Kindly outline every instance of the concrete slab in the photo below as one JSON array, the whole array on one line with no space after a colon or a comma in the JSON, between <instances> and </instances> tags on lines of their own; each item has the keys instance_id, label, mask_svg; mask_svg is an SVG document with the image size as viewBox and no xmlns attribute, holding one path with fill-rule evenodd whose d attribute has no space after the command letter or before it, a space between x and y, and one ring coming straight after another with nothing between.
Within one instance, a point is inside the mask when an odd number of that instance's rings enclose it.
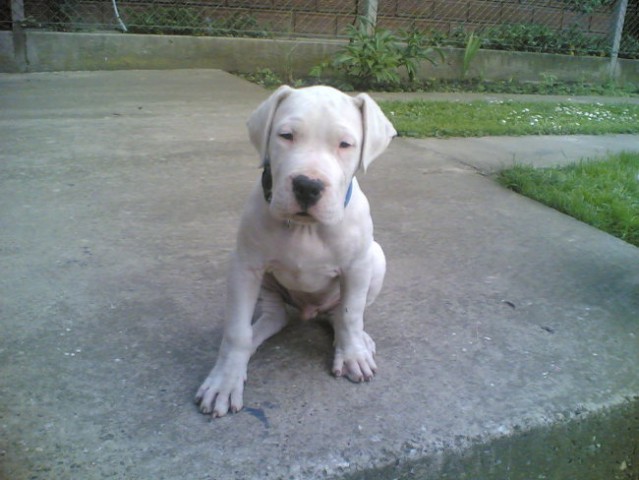
<instances>
[{"instance_id":1,"label":"concrete slab","mask_svg":"<svg viewBox=\"0 0 639 480\"><path fill-rule=\"evenodd\" d=\"M532 165L538 167L551 167L569 164L574 162L600 159L611 153L639 150L639 135L610 135L600 136L572 135L570 136L551 136L493 137L430 139L405 139L405 142L414 144L432 158L438 158L450 167L455 168L463 166L472 168L483 174L491 174L515 165Z\"/></svg>"},{"instance_id":2,"label":"concrete slab","mask_svg":"<svg viewBox=\"0 0 639 480\"><path fill-rule=\"evenodd\" d=\"M323 323L295 323L265 344L250 364L244 412L213 421L197 412L191 397L214 361L220 338L226 257L232 247L240 208L257 174L258 160L246 137L243 120L267 92L222 72L193 70L39 74L0 76L0 277L2 337L0 345L0 477L5 479L98 478L159 479L486 478L638 478L639 380L639 249L502 188L470 166L492 170L497 152L511 152L499 139L482 149L471 141L448 141L451 149L434 148L424 141L398 139L362 180L374 210L377 238L386 250L390 270L383 293L367 316L368 332L377 340L379 373L372 383L359 386L330 376L331 332ZM525 149L548 147L547 139L539 138Z\"/></svg>"}]
</instances>

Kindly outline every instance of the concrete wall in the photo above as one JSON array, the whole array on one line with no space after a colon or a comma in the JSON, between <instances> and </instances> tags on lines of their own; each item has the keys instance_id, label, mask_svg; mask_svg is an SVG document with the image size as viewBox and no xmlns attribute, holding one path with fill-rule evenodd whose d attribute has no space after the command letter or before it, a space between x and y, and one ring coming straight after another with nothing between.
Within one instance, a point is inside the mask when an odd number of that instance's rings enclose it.
<instances>
[{"instance_id":1,"label":"concrete wall","mask_svg":"<svg viewBox=\"0 0 639 480\"><path fill-rule=\"evenodd\" d=\"M12 32L8 31L0 31L0 72L16 72L21 70L21 68L16 61L16 54L14 46L14 36Z\"/></svg>"},{"instance_id":2,"label":"concrete wall","mask_svg":"<svg viewBox=\"0 0 639 480\"><path fill-rule=\"evenodd\" d=\"M26 31L24 35L25 47L15 50L12 32L0 32L0 72L144 69L210 68L249 73L261 68L269 68L286 78L307 75L310 68L327 58L341 46L343 41L320 39L265 39L122 34L118 33L69 33ZM544 77L552 76L561 81L579 81L602 83L609 80L609 59L550 54L480 50L471 65L470 75L492 80L543 81ZM420 70L422 78L460 78L462 49L445 49L446 63L435 66L425 63ZM639 83L639 60L620 60L614 76L621 83Z\"/></svg>"}]
</instances>

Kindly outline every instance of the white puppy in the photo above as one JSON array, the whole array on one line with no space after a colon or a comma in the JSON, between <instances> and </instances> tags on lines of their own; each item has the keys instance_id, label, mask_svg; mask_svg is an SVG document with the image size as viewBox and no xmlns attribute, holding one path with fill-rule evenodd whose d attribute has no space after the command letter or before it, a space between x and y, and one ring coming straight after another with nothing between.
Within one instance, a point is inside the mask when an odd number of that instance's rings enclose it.
<instances>
[{"instance_id":1,"label":"white puppy","mask_svg":"<svg viewBox=\"0 0 639 480\"><path fill-rule=\"evenodd\" d=\"M330 87L320 86L298 89L282 86L260 105L248 120L249 137L263 159L264 172L254 188L242 216L236 250L232 256L227 281L226 315L223 338L215 366L197 392L195 400L202 412L218 417L241 409L249 359L262 342L282 329L287 321L285 303L296 307L304 320L327 313L334 330L335 354L332 371L337 376L346 376L355 383L372 379L377 367L374 360L375 344L363 328L364 308L373 302L381 289L385 272L385 258L381 247L373 239L373 228L368 202L354 177L358 170L363 170L386 149L396 132L377 104L366 94L351 97Z\"/></svg>"}]
</instances>

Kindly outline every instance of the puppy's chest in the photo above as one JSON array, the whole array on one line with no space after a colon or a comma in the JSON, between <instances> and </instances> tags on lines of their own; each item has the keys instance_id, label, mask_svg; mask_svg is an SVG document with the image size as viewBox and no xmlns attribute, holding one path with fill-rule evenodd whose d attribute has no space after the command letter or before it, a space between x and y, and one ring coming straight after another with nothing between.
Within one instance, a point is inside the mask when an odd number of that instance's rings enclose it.
<instances>
[{"instance_id":1,"label":"puppy's chest","mask_svg":"<svg viewBox=\"0 0 639 480\"><path fill-rule=\"evenodd\" d=\"M322 242L317 239L299 239L295 242L284 238L276 247L268 252L266 260L266 271L273 274L280 283L288 289L309 292L315 292L326 289L340 274L340 268L333 252Z\"/></svg>"}]
</instances>

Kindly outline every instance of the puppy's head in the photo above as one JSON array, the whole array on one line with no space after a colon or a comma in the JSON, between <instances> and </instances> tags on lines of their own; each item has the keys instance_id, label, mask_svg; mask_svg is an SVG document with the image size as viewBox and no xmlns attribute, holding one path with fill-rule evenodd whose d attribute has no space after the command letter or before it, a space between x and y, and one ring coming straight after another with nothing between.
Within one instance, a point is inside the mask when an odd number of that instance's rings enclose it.
<instances>
[{"instance_id":1,"label":"puppy's head","mask_svg":"<svg viewBox=\"0 0 639 480\"><path fill-rule=\"evenodd\" d=\"M250 138L263 160L265 169L262 181L271 214L277 218L292 220L299 223L314 223L335 224L342 220L351 181L358 169L366 170L367 166L386 149L396 132L377 104L366 94L351 97L331 87L319 86L298 89L282 86L257 108L247 122Z\"/></svg>"}]
</instances>

